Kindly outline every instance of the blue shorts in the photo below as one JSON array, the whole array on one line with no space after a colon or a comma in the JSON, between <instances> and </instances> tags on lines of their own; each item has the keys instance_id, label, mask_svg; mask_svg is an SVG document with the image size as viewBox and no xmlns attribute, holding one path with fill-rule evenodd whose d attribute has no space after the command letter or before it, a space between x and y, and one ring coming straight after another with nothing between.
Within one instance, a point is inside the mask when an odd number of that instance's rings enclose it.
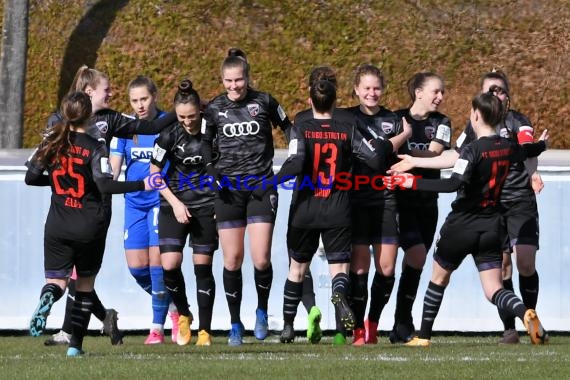
<instances>
[{"instance_id":1,"label":"blue shorts","mask_svg":"<svg viewBox=\"0 0 570 380\"><path fill-rule=\"evenodd\" d=\"M125 203L124 243L124 249L142 249L159 245L158 236L158 218L159 206L144 209L132 207Z\"/></svg>"}]
</instances>

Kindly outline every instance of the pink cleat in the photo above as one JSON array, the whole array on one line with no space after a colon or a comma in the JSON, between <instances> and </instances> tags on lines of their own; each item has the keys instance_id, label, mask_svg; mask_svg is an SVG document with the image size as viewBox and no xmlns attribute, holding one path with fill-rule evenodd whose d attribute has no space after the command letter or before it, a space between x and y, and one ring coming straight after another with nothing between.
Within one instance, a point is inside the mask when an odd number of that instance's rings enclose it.
<instances>
[{"instance_id":1,"label":"pink cleat","mask_svg":"<svg viewBox=\"0 0 570 380\"><path fill-rule=\"evenodd\" d=\"M144 343L145 345L162 344L164 343L164 333L158 330L153 329L150 332Z\"/></svg>"}]
</instances>

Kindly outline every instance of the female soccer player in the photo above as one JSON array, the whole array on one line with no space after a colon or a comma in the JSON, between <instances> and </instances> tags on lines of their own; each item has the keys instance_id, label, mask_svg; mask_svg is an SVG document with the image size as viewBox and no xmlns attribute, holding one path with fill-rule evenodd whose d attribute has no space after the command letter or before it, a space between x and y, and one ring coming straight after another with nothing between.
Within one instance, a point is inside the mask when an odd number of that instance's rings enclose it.
<instances>
[{"instance_id":1,"label":"female soccer player","mask_svg":"<svg viewBox=\"0 0 570 380\"><path fill-rule=\"evenodd\" d=\"M410 341L414 334L414 328L412 316L412 308L419 284L420 278L427 254L432 245L438 219L438 194L434 192L411 191L397 191L400 235L400 245L405 253L398 287L394 326L389 336L391 343ZM442 78L437 74L430 72L420 72L412 76L406 85L412 102L411 107L397 111L399 115L406 118L412 126L412 134L407 143L400 151L419 157L436 156L450 148L451 136L451 123L448 117L437 111L444 97L444 86ZM431 169L416 169L412 173L421 177L435 179L440 178L440 171Z\"/></svg>"},{"instance_id":2,"label":"female soccer player","mask_svg":"<svg viewBox=\"0 0 570 380\"><path fill-rule=\"evenodd\" d=\"M537 160L529 156L524 164L519 162L513 164L509 171L501 197L507 230L507 234L505 238L508 242L506 249L510 246L517 254L517 266L519 270L519 285L522 299L527 307L532 309L536 307L538 292L538 276L535 265L536 253L538 246L538 214L535 195L529 179L529 172L533 179L533 187L536 181L541 182L540 178L536 172ZM510 109L509 83L505 74L499 71L492 71L484 75L481 80L481 87L482 93L490 92L499 98L504 105L504 111L503 120L496 126L496 133L510 138L524 145L532 143L534 130L528 118L516 111ZM402 156L403 160L394 166L394 170L407 170L412 167L437 168L452 167L463 147L475 138L470 123L457 140L457 150L446 151L440 157L426 158L419 158L407 156ZM513 318L500 315L506 330L500 343L511 344L519 341ZM505 278L504 285L506 289L512 289L512 281L509 273ZM510 259L509 255L504 255L504 264L505 258Z\"/></svg>"},{"instance_id":3,"label":"female soccer player","mask_svg":"<svg viewBox=\"0 0 570 380\"><path fill-rule=\"evenodd\" d=\"M214 192L211 183L203 182L206 175L204 163L200 152L202 137L200 130L202 122L199 96L189 80L185 80L180 83L174 102L178 123L163 131L156 140L152 157L150 172L158 176L168 161L169 165L166 174L168 185L160 190L161 204L158 216L159 240L162 266L164 270L164 282L179 313L178 325L177 344L188 345L191 339L190 325L193 318L188 305L184 278L181 267L185 242L189 235L193 252L193 258L199 314L199 330L196 345L211 345L211 324L215 293L215 282L212 269L213 252L218 248L218 238L216 230L214 211Z\"/></svg>"},{"instance_id":4,"label":"female soccer player","mask_svg":"<svg viewBox=\"0 0 570 380\"><path fill-rule=\"evenodd\" d=\"M172 112L157 120L151 120L138 119L113 110L109 108L109 101L112 96L109 79L106 74L95 69L91 69L84 65L78 69L71 87L71 92L78 91L84 92L90 97L93 113L89 119L88 134L97 139L102 139L108 148L113 137L120 137L131 138L135 135L156 134L169 125L176 121L176 114ZM122 344L122 337L117 325L117 312L113 309L105 309L98 297L95 293L93 313L99 320L103 321L103 330L110 338L113 345ZM48 118L47 132L56 124L62 122L62 116L59 112L55 112ZM71 327L70 313L66 309L66 316L62 328L63 333L67 333L66 329ZM66 336L62 334L57 338L53 337L45 343L49 345L65 341ZM106 195L104 200L107 207L109 224L111 217L111 197ZM31 325L30 331L33 336L40 336L44 329L33 328ZM70 285L68 297L73 299L74 286Z\"/></svg>"},{"instance_id":5,"label":"female soccer player","mask_svg":"<svg viewBox=\"0 0 570 380\"><path fill-rule=\"evenodd\" d=\"M257 339L265 339L268 331L267 308L273 273L271 262L271 243L278 198L276 189L265 192L262 198L252 197L252 191L242 187L240 178L245 175L252 179L248 187L273 181L273 148L272 125L279 125L285 132L292 125L279 103L269 94L257 91L249 87L249 73L247 60L239 56L227 56L221 65L221 76L226 92L216 97L208 105L204 115L202 154L209 174L221 182L222 187L217 193L215 204L216 221L224 258L224 286L232 323L228 344L235 346L243 344L243 326L240 316L240 311L243 285L241 271L244 255L244 237L247 226L250 243L250 250L254 268L254 276L258 299L254 334ZM219 160L214 164L212 157L212 142L218 138Z\"/></svg>"},{"instance_id":6,"label":"female soccer player","mask_svg":"<svg viewBox=\"0 0 570 380\"><path fill-rule=\"evenodd\" d=\"M355 317L355 328L353 334L353 345L358 346L368 343L377 343L378 322L382 311L389 299L394 285L394 271L396 262L398 245L398 228L395 191L388 189L377 191L370 183L361 185L352 192L352 253L350 267L350 301ZM399 149L411 134L410 127L405 132L401 116L379 105L385 84L383 73L375 65L363 64L356 69L353 84L354 95L359 99L359 105L347 109L355 115L359 132L369 141L380 137L391 141L395 150ZM370 246L372 246L376 270L371 289L371 301L368 317L368 332L365 328L364 317L368 300L368 278L371 261ZM379 172L356 160L352 173L370 178L386 174L386 167ZM393 155L392 162L397 158Z\"/></svg>"},{"instance_id":7,"label":"female soccer player","mask_svg":"<svg viewBox=\"0 0 570 380\"><path fill-rule=\"evenodd\" d=\"M52 305L62 296L74 266L77 273L75 300L72 312L72 333L67 356L77 356L83 353L82 345L94 304L94 282L102 261L108 224L108 212L103 194L121 193L151 189L145 181L117 182L113 180L105 144L93 138L86 133L92 111L90 98L84 92L73 92L64 98L61 109L63 122L54 126L27 163L26 184L41 186L50 185L52 189L52 198L45 227L44 246L46 284L42 289L39 304L32 318L32 329L43 330ZM48 175L42 174L47 169Z\"/></svg>"},{"instance_id":8,"label":"female soccer player","mask_svg":"<svg viewBox=\"0 0 570 380\"><path fill-rule=\"evenodd\" d=\"M149 344L159 344L164 343L164 325L169 306L170 298L164 285L162 268L158 243L158 215L160 202L158 191L149 192L127 193L125 199L124 245L127 264L130 272L142 289L151 295L152 299L153 320L150 332L144 343ZM115 180L119 176L123 162L126 161L125 179L130 180L138 180L143 179L149 175L149 164L153 149L154 141L157 135L135 135L132 139L120 138L114 138L111 143L110 162L114 172ZM128 84L129 101L138 119L153 120L163 116L164 112L159 110L156 103L158 94L157 86L148 76L138 76ZM172 320L172 340L176 342L178 318L177 311L172 311L170 315Z\"/></svg>"},{"instance_id":9,"label":"female soccer player","mask_svg":"<svg viewBox=\"0 0 570 380\"><path fill-rule=\"evenodd\" d=\"M322 237L332 282L332 295L331 300L335 307L336 318L341 324L341 330L354 328L354 315L346 299L349 286L348 274L351 252L351 209L349 187L341 190L339 177L348 175L355 159L378 171L385 165L386 156L392 153L393 147L391 141L379 139L373 140L372 146L356 129L356 120L352 114L344 110L335 109L336 97L336 88L330 81L322 80L315 83L310 89L313 118L307 118L293 127L289 149L290 155L277 176L277 184L297 176L290 213L287 240L290 262L289 274L285 284L283 309L284 319L284 328L280 337L281 342L289 343L294 340L295 334L293 325L299 303L303 294L303 283L304 276L319 245L319 237ZM345 339L335 338L335 343L343 343ZM344 331L338 331L337 335L344 338Z\"/></svg>"},{"instance_id":10,"label":"female soccer player","mask_svg":"<svg viewBox=\"0 0 570 380\"><path fill-rule=\"evenodd\" d=\"M524 323L533 344L544 344L548 338L535 311L526 307L520 299L510 290L504 289L502 281L502 256L501 252L502 240L502 217L499 197L512 163L525 160L525 154L517 142L497 136L495 128L502 121L504 109L500 99L491 93L483 93L473 98L470 122L477 139L464 147L449 179L417 179L414 183L418 190L451 192L458 191L457 199L452 203L452 209L441 229L434 258L432 276L425 295L420 335L405 344L409 346L429 346L434 321L436 317L452 272L457 269L467 255L471 253L479 272L480 278L486 298L496 306L500 314L519 317ZM410 189L414 184L413 176L410 176L404 186Z\"/></svg>"}]
</instances>

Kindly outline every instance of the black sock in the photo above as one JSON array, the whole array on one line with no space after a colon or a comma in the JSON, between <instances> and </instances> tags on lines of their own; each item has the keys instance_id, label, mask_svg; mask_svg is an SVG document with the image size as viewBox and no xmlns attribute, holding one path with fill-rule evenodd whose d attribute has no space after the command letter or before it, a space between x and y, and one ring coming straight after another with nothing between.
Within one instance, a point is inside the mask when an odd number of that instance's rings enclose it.
<instances>
[{"instance_id":1,"label":"black sock","mask_svg":"<svg viewBox=\"0 0 570 380\"><path fill-rule=\"evenodd\" d=\"M316 304L314 289L313 280L311 271L308 269L304 277L303 282L303 287L302 298L301 300L304 306L308 314L312 307L317 305Z\"/></svg>"},{"instance_id":2,"label":"black sock","mask_svg":"<svg viewBox=\"0 0 570 380\"><path fill-rule=\"evenodd\" d=\"M347 274L343 273L338 273L332 280L332 292L336 292L344 296L346 298L349 292L349 278Z\"/></svg>"},{"instance_id":3,"label":"black sock","mask_svg":"<svg viewBox=\"0 0 570 380\"><path fill-rule=\"evenodd\" d=\"M371 288L370 297L370 307L368 315L368 320L375 323L378 323L383 309L389 300L392 291L394 286L395 280L395 276L385 277L380 272L375 272Z\"/></svg>"},{"instance_id":4,"label":"black sock","mask_svg":"<svg viewBox=\"0 0 570 380\"><path fill-rule=\"evenodd\" d=\"M105 318L106 314L106 310L102 303L101 302L95 290L92 291L92 296L91 300L93 304L92 310L92 314L98 319L103 322Z\"/></svg>"},{"instance_id":5,"label":"black sock","mask_svg":"<svg viewBox=\"0 0 570 380\"><path fill-rule=\"evenodd\" d=\"M499 313L499 316L504 326L504 330L514 330L515 328L515 317L510 313L505 313L500 310L502 309L498 309ZM504 289L514 292L513 281L512 283L512 278L508 278L510 279L504 279L503 281L503 285Z\"/></svg>"},{"instance_id":6,"label":"black sock","mask_svg":"<svg viewBox=\"0 0 570 380\"><path fill-rule=\"evenodd\" d=\"M212 264L206 265L194 265L194 271L196 278L197 301L199 312L199 330L205 330L210 334L213 308L215 296L215 280L212 271Z\"/></svg>"},{"instance_id":7,"label":"black sock","mask_svg":"<svg viewBox=\"0 0 570 380\"><path fill-rule=\"evenodd\" d=\"M165 286L168 291L173 302L177 309L179 314L185 316L190 316L189 306L186 293L185 280L181 268L176 268L171 270L163 270L163 278Z\"/></svg>"},{"instance_id":8,"label":"black sock","mask_svg":"<svg viewBox=\"0 0 570 380\"><path fill-rule=\"evenodd\" d=\"M524 315L527 309L524 304L512 291L505 289L500 289L491 297L491 302L497 306L499 313L499 315L503 315L513 317L517 317L522 320L524 319Z\"/></svg>"},{"instance_id":9,"label":"black sock","mask_svg":"<svg viewBox=\"0 0 570 380\"><path fill-rule=\"evenodd\" d=\"M519 274L519 288L521 293L521 297L523 301L525 306L529 309L536 309L537 302L538 298L539 286L539 277L536 271L532 276L526 277Z\"/></svg>"},{"instance_id":10,"label":"black sock","mask_svg":"<svg viewBox=\"0 0 570 380\"><path fill-rule=\"evenodd\" d=\"M397 294L397 298L395 312L395 317L394 328L397 323L413 324L412 311L413 306L419 285L422 269L417 269L408 265L404 265L399 282Z\"/></svg>"},{"instance_id":11,"label":"black sock","mask_svg":"<svg viewBox=\"0 0 570 380\"><path fill-rule=\"evenodd\" d=\"M284 289L283 308L283 316L285 324L293 324L297 313L297 309L301 300L303 292L303 282L299 283L293 282L287 279L285 283Z\"/></svg>"},{"instance_id":12,"label":"black sock","mask_svg":"<svg viewBox=\"0 0 570 380\"><path fill-rule=\"evenodd\" d=\"M72 311L72 335L69 346L81 350L84 337L86 334L92 310L94 304L93 301L94 292L83 292L77 291L75 295L75 299Z\"/></svg>"},{"instance_id":13,"label":"black sock","mask_svg":"<svg viewBox=\"0 0 570 380\"><path fill-rule=\"evenodd\" d=\"M241 304L242 296L242 290L243 286L242 273L241 268L235 271L231 271L224 268L223 271L223 277L224 289L226 296L232 324L241 322L240 315Z\"/></svg>"},{"instance_id":14,"label":"black sock","mask_svg":"<svg viewBox=\"0 0 570 380\"><path fill-rule=\"evenodd\" d=\"M434 321L439 311L443 298L446 286L437 285L430 281L424 297L421 327L419 334L419 338L426 339L431 339Z\"/></svg>"},{"instance_id":15,"label":"black sock","mask_svg":"<svg viewBox=\"0 0 570 380\"><path fill-rule=\"evenodd\" d=\"M263 310L267 312L268 308L268 301L272 283L273 278L273 274L272 265L270 264L267 268L263 270L259 270L256 268L254 268L254 279L256 287L258 299L258 308Z\"/></svg>"},{"instance_id":16,"label":"black sock","mask_svg":"<svg viewBox=\"0 0 570 380\"><path fill-rule=\"evenodd\" d=\"M355 318L355 329L360 328L364 328L364 320L368 298L368 272L359 275L353 272L349 272L350 284L350 302Z\"/></svg>"},{"instance_id":17,"label":"black sock","mask_svg":"<svg viewBox=\"0 0 570 380\"><path fill-rule=\"evenodd\" d=\"M40 298L41 298L47 293L51 293L53 297L54 301L54 303L58 301L63 295L63 290L57 285L52 283L48 283L43 286L41 291Z\"/></svg>"},{"instance_id":18,"label":"black sock","mask_svg":"<svg viewBox=\"0 0 570 380\"><path fill-rule=\"evenodd\" d=\"M61 330L68 334L72 334L72 325L71 318L75 297L75 286L76 280L70 279L68 286L68 291L67 295L66 300L65 314L63 324Z\"/></svg>"}]
</instances>

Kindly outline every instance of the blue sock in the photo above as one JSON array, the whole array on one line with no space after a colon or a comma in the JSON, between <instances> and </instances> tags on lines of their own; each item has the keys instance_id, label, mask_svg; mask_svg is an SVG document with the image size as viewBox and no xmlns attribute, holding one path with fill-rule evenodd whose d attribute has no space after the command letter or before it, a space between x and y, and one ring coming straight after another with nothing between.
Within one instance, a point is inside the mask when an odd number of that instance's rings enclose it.
<instances>
[{"instance_id":1,"label":"blue sock","mask_svg":"<svg viewBox=\"0 0 570 380\"><path fill-rule=\"evenodd\" d=\"M152 288L151 283L151 273L148 267L143 267L141 268L129 268L131 275L135 278L136 282L140 285L142 289L146 291L147 293L152 295L151 288Z\"/></svg>"},{"instance_id":2,"label":"blue sock","mask_svg":"<svg viewBox=\"0 0 570 380\"><path fill-rule=\"evenodd\" d=\"M170 297L164 283L163 274L163 268L160 266L150 266L150 276L152 280L152 297L153 319L153 324L159 324L164 325L169 308L170 301Z\"/></svg>"}]
</instances>

